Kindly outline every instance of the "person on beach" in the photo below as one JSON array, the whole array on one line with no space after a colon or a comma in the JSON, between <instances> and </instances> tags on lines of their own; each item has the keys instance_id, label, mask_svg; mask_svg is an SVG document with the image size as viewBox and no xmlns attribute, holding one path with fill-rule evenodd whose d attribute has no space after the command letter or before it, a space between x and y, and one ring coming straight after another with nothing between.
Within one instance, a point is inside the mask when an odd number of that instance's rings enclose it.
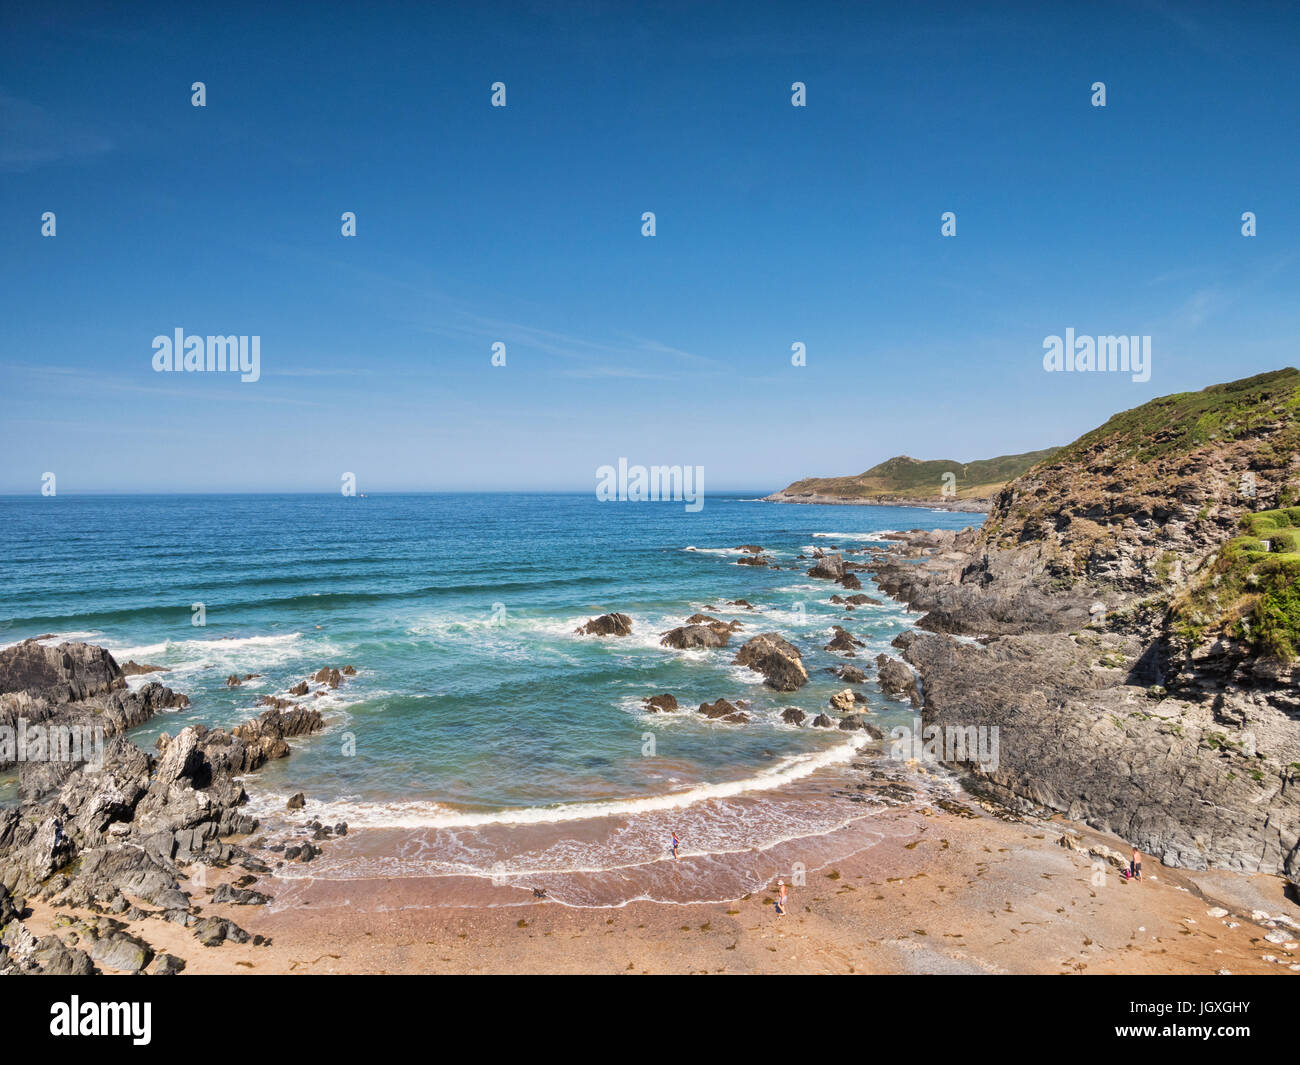
<instances>
[{"instance_id":1,"label":"person on beach","mask_svg":"<svg viewBox=\"0 0 1300 1065\"><path fill-rule=\"evenodd\" d=\"M677 834L673 830L672 835L671 850L674 860L678 860L678 852L680 844Z\"/></svg>"},{"instance_id":2,"label":"person on beach","mask_svg":"<svg viewBox=\"0 0 1300 1065\"><path fill-rule=\"evenodd\" d=\"M1129 870L1130 879L1141 880L1141 853L1135 845L1132 850L1131 860Z\"/></svg>"},{"instance_id":3,"label":"person on beach","mask_svg":"<svg viewBox=\"0 0 1300 1065\"><path fill-rule=\"evenodd\" d=\"M778 879L778 895L774 905L778 917L785 916L788 900L787 888L783 879Z\"/></svg>"}]
</instances>

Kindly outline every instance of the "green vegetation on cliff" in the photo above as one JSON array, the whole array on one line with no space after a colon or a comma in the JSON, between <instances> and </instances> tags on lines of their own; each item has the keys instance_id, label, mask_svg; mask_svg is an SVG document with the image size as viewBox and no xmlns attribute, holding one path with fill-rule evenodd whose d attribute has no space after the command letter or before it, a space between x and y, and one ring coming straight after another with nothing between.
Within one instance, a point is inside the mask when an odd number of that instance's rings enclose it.
<instances>
[{"instance_id":1,"label":"green vegetation on cliff","mask_svg":"<svg viewBox=\"0 0 1300 1065\"><path fill-rule=\"evenodd\" d=\"M963 463L952 459L922 461L904 455L891 458L858 475L826 478L806 478L792 483L777 496L813 494L864 500L886 496L936 500L942 498L946 475L952 474L951 482L957 499L990 498L1005 484L1040 462L1052 458L1059 449L1052 448L1043 450Z\"/></svg>"},{"instance_id":2,"label":"green vegetation on cliff","mask_svg":"<svg viewBox=\"0 0 1300 1065\"><path fill-rule=\"evenodd\" d=\"M1171 394L1118 414L1059 451L1057 461L1065 463L1084 459L1101 447L1113 462L1132 460L1145 463L1171 455L1187 453L1207 445L1259 435L1283 418L1289 422L1286 438L1269 442L1272 450L1289 453L1300 440L1300 428L1293 420L1300 407L1300 370L1286 368L1231 382L1211 386L1199 391Z\"/></svg>"},{"instance_id":3,"label":"green vegetation on cliff","mask_svg":"<svg viewBox=\"0 0 1300 1065\"><path fill-rule=\"evenodd\" d=\"M1175 632L1194 643L1219 631L1256 645L1264 652L1288 661L1300 654L1300 506L1251 513L1242 518L1243 534L1228 541L1196 584L1174 603Z\"/></svg>"}]
</instances>

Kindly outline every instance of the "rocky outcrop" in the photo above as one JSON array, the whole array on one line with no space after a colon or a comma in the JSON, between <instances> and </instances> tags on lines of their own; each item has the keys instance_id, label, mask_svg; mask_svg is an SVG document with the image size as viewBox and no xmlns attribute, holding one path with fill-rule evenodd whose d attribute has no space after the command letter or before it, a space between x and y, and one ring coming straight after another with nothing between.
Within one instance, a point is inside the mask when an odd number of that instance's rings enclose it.
<instances>
[{"instance_id":1,"label":"rocky outcrop","mask_svg":"<svg viewBox=\"0 0 1300 1065\"><path fill-rule=\"evenodd\" d=\"M1288 370L1163 398L1117 416L1000 490L980 530L905 534L878 568L877 584L926 616L918 624L930 634L899 641L904 657L920 674L924 725L987 745L982 760L944 755L966 771L971 785L1004 802L1048 808L1121 836L1170 865L1278 873L1300 883L1300 660L1257 638L1263 623L1296 629L1284 610L1259 620L1251 579L1289 564L1295 552L1287 506L1300 497L1300 372ZM1284 515L1277 544L1229 544L1262 511ZM882 668L882 683L898 688L902 675Z\"/></svg>"},{"instance_id":2,"label":"rocky outcrop","mask_svg":"<svg viewBox=\"0 0 1300 1065\"><path fill-rule=\"evenodd\" d=\"M133 691L128 688L124 674L110 654L101 647L72 642L52 646L28 640L0 651L0 725L15 742L0 744L0 771L20 767L20 797L29 800L59 785L78 765L92 757L87 748L144 723L162 710L183 709L189 706L187 697L153 681ZM31 741L23 746L35 751L39 734L45 755L20 762L17 739L20 728ZM60 757L53 757L57 745Z\"/></svg>"},{"instance_id":3,"label":"rocky outcrop","mask_svg":"<svg viewBox=\"0 0 1300 1065\"><path fill-rule=\"evenodd\" d=\"M195 928L203 943L250 936L229 920L197 917L199 903L184 884L186 867L195 863L220 868L238 863L251 874L269 872L269 866L229 838L250 834L258 823L242 810L247 798L237 776L288 753L287 739L319 731L323 723L318 711L295 707L288 711L274 709L229 731L189 725L173 737L163 733L152 756L118 733L106 742L101 761L65 768L61 776L44 779L50 788L20 790L21 807L0 809L0 971L71 973L95 971L168 973L180 970L175 961L158 960L152 947L110 915L141 921L152 918ZM175 695L156 683L131 694L115 684L115 672L93 648L92 653L70 652L71 666L61 657L53 664L80 679L66 690L84 697L60 707L85 703L112 709L114 701L151 692L140 704L148 709ZM70 937L67 944L57 935L35 939L23 925L24 899L34 898L83 913L63 925ZM62 695L63 687L47 682L36 655L22 654L23 670L10 675L37 686L41 700ZM227 891L226 903L258 905L258 893L249 890L252 874ZM99 664L100 673L78 669L77 662Z\"/></svg>"},{"instance_id":4,"label":"rocky outcrop","mask_svg":"<svg viewBox=\"0 0 1300 1065\"><path fill-rule=\"evenodd\" d=\"M743 645L732 663L743 666L762 674L766 685L775 690L785 692L797 690L808 682L808 675L801 661L801 652L777 633L765 633L752 638Z\"/></svg>"},{"instance_id":5,"label":"rocky outcrop","mask_svg":"<svg viewBox=\"0 0 1300 1065\"><path fill-rule=\"evenodd\" d=\"M632 631L632 621L628 615L620 613L608 613L589 620L575 630L579 634L601 636L628 636Z\"/></svg>"},{"instance_id":6,"label":"rocky outcrop","mask_svg":"<svg viewBox=\"0 0 1300 1065\"><path fill-rule=\"evenodd\" d=\"M671 694L665 693L643 699L642 704L648 712L654 713L665 712L675 712L679 708L677 699Z\"/></svg>"},{"instance_id":7,"label":"rocky outcrop","mask_svg":"<svg viewBox=\"0 0 1300 1065\"><path fill-rule=\"evenodd\" d=\"M661 645L680 650L699 648L723 648L729 644L732 631L732 626L719 622L703 624L691 624L675 628L664 634L660 641Z\"/></svg>"}]
</instances>

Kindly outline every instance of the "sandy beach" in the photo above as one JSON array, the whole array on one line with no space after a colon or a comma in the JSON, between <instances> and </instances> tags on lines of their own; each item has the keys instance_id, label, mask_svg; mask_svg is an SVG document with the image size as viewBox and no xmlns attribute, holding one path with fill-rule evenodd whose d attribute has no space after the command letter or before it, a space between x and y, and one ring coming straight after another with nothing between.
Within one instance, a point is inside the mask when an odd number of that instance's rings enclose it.
<instances>
[{"instance_id":1,"label":"sandy beach","mask_svg":"<svg viewBox=\"0 0 1300 1065\"><path fill-rule=\"evenodd\" d=\"M576 908L538 899L496 906L486 885L483 906L440 906L446 883L428 878L281 881L267 876L254 886L277 897L269 906L202 906L202 913L229 917L249 932L270 938L270 945L225 943L213 949L200 946L188 929L158 921L132 925L159 949L186 959L186 973L723 973L846 974L994 973L1267 974L1300 975L1300 952L1294 927L1278 945L1265 939L1271 928L1250 918L1259 911L1300 921L1300 907L1287 899L1280 878L1166 869L1148 857L1143 883L1127 883L1108 865L1099 883L1093 857L1058 843L1064 833L1075 830L1082 846L1122 847L1122 842L1059 820L1012 820L965 800L939 808L901 806L883 813L888 830L877 845L806 874L806 884L792 887L789 916L778 919L771 904L775 889L726 902L679 904L633 902L618 908ZM37 934L52 929L69 911L34 901L29 926Z\"/></svg>"}]
</instances>

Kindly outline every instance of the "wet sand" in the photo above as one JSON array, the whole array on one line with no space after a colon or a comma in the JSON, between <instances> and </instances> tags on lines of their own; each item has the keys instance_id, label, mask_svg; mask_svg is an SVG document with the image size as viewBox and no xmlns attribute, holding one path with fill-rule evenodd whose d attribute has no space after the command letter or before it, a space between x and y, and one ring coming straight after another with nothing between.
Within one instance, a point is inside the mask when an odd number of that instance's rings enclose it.
<instances>
[{"instance_id":1,"label":"wet sand","mask_svg":"<svg viewBox=\"0 0 1300 1065\"><path fill-rule=\"evenodd\" d=\"M271 906L203 906L203 913L228 916L249 932L271 937L271 945L199 946L188 929L154 920L130 925L156 948L186 958L188 973L1072 973L1211 974L1218 972L1300 975L1300 947L1266 942L1267 928L1251 920L1252 909L1300 920L1300 907L1287 900L1280 878L1166 869L1148 856L1143 883L1127 883L1109 866L1097 884L1093 858L1058 844L1066 822L1004 820L967 802L947 808L902 806L882 812L883 837L866 849L807 872L805 884L791 886L789 915L778 919L771 904L775 887L730 902L670 903L635 901L616 908L576 908L510 891L510 904L501 905L501 890L478 880L483 905L438 906L446 878L281 881L266 876L254 887L277 895ZM37 902L30 925L34 931L50 928L56 914ZM1121 850L1123 842L1074 826L1085 841ZM1217 919L1206 912L1218 904L1231 912Z\"/></svg>"}]
</instances>

